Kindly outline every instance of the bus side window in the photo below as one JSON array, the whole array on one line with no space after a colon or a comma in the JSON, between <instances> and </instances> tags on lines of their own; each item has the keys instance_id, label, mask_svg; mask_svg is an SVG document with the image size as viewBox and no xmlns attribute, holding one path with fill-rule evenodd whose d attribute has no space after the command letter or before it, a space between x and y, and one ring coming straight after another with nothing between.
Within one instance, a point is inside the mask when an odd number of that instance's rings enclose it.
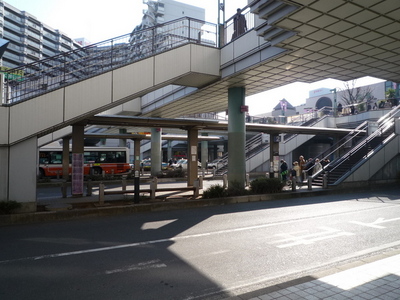
<instances>
[{"instance_id":1,"label":"bus side window","mask_svg":"<svg viewBox=\"0 0 400 300\"><path fill-rule=\"evenodd\" d=\"M117 162L123 163L126 162L125 155L125 153L121 152L117 152L116 156Z\"/></svg>"}]
</instances>

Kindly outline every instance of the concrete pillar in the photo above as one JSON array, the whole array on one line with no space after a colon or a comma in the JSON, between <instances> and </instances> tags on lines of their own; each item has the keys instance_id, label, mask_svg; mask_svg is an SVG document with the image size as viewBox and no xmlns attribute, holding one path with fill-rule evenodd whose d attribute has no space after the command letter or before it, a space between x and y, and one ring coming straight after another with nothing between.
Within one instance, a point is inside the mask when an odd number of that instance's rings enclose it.
<instances>
[{"instance_id":1,"label":"concrete pillar","mask_svg":"<svg viewBox=\"0 0 400 300\"><path fill-rule=\"evenodd\" d=\"M236 181L241 186L245 187L245 176L246 172L245 167L245 111L243 110L245 103L245 88L241 87L236 87L228 89L228 115L229 113L228 123L228 185Z\"/></svg>"},{"instance_id":2,"label":"concrete pillar","mask_svg":"<svg viewBox=\"0 0 400 300\"><path fill-rule=\"evenodd\" d=\"M172 142L173 141L169 140L167 142L167 160L170 161L168 160L172 158Z\"/></svg>"},{"instance_id":3,"label":"concrete pillar","mask_svg":"<svg viewBox=\"0 0 400 300\"><path fill-rule=\"evenodd\" d=\"M202 169L206 169L207 167L207 163L209 159L208 158L208 141L201 141L201 161ZM202 136L208 136L208 133L202 133Z\"/></svg>"},{"instance_id":4,"label":"concrete pillar","mask_svg":"<svg viewBox=\"0 0 400 300\"><path fill-rule=\"evenodd\" d=\"M151 128L151 176L157 176L161 171L161 165L162 161L161 156L162 158L161 151L161 137L162 129L160 128Z\"/></svg>"},{"instance_id":5,"label":"concrete pillar","mask_svg":"<svg viewBox=\"0 0 400 300\"><path fill-rule=\"evenodd\" d=\"M119 139L119 147L126 147L126 140L124 139ZM119 134L127 134L127 132L126 128L120 128L119 130Z\"/></svg>"},{"instance_id":6,"label":"concrete pillar","mask_svg":"<svg viewBox=\"0 0 400 300\"><path fill-rule=\"evenodd\" d=\"M9 193L9 165L10 147L8 146L0 146L0 201L6 201L10 199L8 197Z\"/></svg>"},{"instance_id":7,"label":"concrete pillar","mask_svg":"<svg viewBox=\"0 0 400 300\"><path fill-rule=\"evenodd\" d=\"M197 179L198 175L198 150L197 152L198 144L198 129L196 128L192 128L188 130L188 166L188 186L193 186L195 180Z\"/></svg>"},{"instance_id":8,"label":"concrete pillar","mask_svg":"<svg viewBox=\"0 0 400 300\"><path fill-rule=\"evenodd\" d=\"M84 125L72 125L72 196L79 197L83 196L84 171Z\"/></svg>"},{"instance_id":9,"label":"concrete pillar","mask_svg":"<svg viewBox=\"0 0 400 300\"><path fill-rule=\"evenodd\" d=\"M141 164L140 155L140 144L141 140L139 139L134 139L134 170L136 174L140 174L140 162ZM136 173L137 172L139 173Z\"/></svg>"},{"instance_id":10,"label":"concrete pillar","mask_svg":"<svg viewBox=\"0 0 400 300\"><path fill-rule=\"evenodd\" d=\"M62 166L63 174L62 178L65 180L68 180L69 176L69 163L70 165L69 156L69 137L64 137L63 140L63 155Z\"/></svg>"},{"instance_id":11,"label":"concrete pillar","mask_svg":"<svg viewBox=\"0 0 400 300\"><path fill-rule=\"evenodd\" d=\"M38 138L34 137L9 147L0 147L0 201L8 201L13 200L21 203L22 205L21 212L32 212L36 211L36 187L38 158L37 139Z\"/></svg>"},{"instance_id":12,"label":"concrete pillar","mask_svg":"<svg viewBox=\"0 0 400 300\"><path fill-rule=\"evenodd\" d=\"M278 133L273 135L271 133L270 138L270 178L278 177L279 169L279 141L280 137Z\"/></svg>"}]
</instances>

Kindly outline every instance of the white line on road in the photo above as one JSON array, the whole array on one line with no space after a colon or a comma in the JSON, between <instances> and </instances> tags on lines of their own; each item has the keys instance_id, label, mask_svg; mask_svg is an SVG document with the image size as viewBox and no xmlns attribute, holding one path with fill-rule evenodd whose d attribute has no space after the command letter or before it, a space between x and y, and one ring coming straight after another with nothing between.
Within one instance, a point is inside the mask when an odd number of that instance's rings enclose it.
<instances>
[{"instance_id":1,"label":"white line on road","mask_svg":"<svg viewBox=\"0 0 400 300\"><path fill-rule=\"evenodd\" d=\"M28 257L13 259L0 261L0 264L4 264L9 263L20 261L28 261L30 260L35 261L44 259L57 258L69 256L86 254L128 248L148 245L167 242L173 242L181 240L224 234L251 230L270 227L295 223L299 223L299 220L289 220L280 222L258 225L239 228L230 229L217 231L213 232L196 234L184 236L179 236L175 237L156 240L124 244L114 246L81 250L61 253L42 255L40 256ZM377 220L382 223L393 221L400 219L399 217L395 219L390 219L382 221L379 219ZM315 216L314 219L323 218L327 217L324 215L322 216ZM354 212L345 212L342 214L348 214Z\"/></svg>"},{"instance_id":2,"label":"white line on road","mask_svg":"<svg viewBox=\"0 0 400 300\"><path fill-rule=\"evenodd\" d=\"M105 274L109 275L110 274L120 273L125 272L141 270L150 269L160 268L167 267L164 263L160 263L160 260L151 260L153 261L143 262L139 263L134 265L123 268L118 269L110 270L105 271Z\"/></svg>"},{"instance_id":3,"label":"white line on road","mask_svg":"<svg viewBox=\"0 0 400 300\"><path fill-rule=\"evenodd\" d=\"M373 228L382 229L387 228L378 224L381 224L390 222L399 221L400 219L400 218L386 219L382 218L379 218L373 222L369 223L360 222L356 221L351 221L349 222L355 224L359 225Z\"/></svg>"},{"instance_id":4,"label":"white line on road","mask_svg":"<svg viewBox=\"0 0 400 300\"><path fill-rule=\"evenodd\" d=\"M317 227L322 231L314 233L309 233L309 231L294 232L290 233L286 233L275 235L285 237L284 239L277 240L271 243L275 244L286 243L276 247L281 248L285 248L300 245L305 245L314 243L318 241L334 238L342 236L346 236L355 235L352 233L346 232L336 229L328 227ZM305 232L307 234L301 234Z\"/></svg>"},{"instance_id":5,"label":"white line on road","mask_svg":"<svg viewBox=\"0 0 400 300\"><path fill-rule=\"evenodd\" d=\"M292 220L290 221L280 222L260 225L217 231L213 232L196 234L184 236L180 236L169 238L149 241L139 242L99 248L90 249L75 251L45 255L15 259L7 260L0 261L0 264L11 263L11 262L32 260L35 261L44 259L65 257L68 256L79 255L98 252L114 250L148 245L153 244L175 241L216 235L250 230L269 227L280 225L288 224L298 222L298 220Z\"/></svg>"}]
</instances>

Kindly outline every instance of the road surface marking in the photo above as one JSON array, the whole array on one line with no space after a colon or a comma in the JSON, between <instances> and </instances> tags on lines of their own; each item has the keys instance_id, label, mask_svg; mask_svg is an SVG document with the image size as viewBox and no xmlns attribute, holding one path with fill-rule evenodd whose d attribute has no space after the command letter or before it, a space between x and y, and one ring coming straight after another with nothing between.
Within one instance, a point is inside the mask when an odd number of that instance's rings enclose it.
<instances>
[{"instance_id":1,"label":"road surface marking","mask_svg":"<svg viewBox=\"0 0 400 300\"><path fill-rule=\"evenodd\" d=\"M274 236L280 237L284 237L284 238L272 242L272 244L281 244L276 246L279 248L284 248L301 245L305 245L312 244L319 241L338 237L342 236L346 236L355 235L352 233L343 231L328 227L317 227L323 231L313 233L309 233L309 230L288 233L278 234Z\"/></svg>"},{"instance_id":2,"label":"road surface marking","mask_svg":"<svg viewBox=\"0 0 400 300\"><path fill-rule=\"evenodd\" d=\"M349 222L355 224L359 225L373 228L382 229L387 228L384 226L379 225L381 224L390 222L399 221L400 219L400 218L387 219L381 218L379 218L373 222L369 223L367 223L356 221L351 221Z\"/></svg>"},{"instance_id":3,"label":"road surface marking","mask_svg":"<svg viewBox=\"0 0 400 300\"><path fill-rule=\"evenodd\" d=\"M160 260L153 260L151 261L138 263L127 267L118 269L110 270L105 271L105 274L109 275L112 274L125 272L141 270L151 269L167 267L164 263L160 263Z\"/></svg>"}]
</instances>

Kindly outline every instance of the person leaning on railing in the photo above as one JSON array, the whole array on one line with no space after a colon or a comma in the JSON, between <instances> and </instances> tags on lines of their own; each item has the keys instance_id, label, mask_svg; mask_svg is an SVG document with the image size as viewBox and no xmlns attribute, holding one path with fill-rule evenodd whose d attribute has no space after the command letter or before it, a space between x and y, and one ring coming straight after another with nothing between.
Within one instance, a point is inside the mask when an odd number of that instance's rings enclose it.
<instances>
[{"instance_id":1,"label":"person leaning on railing","mask_svg":"<svg viewBox=\"0 0 400 300\"><path fill-rule=\"evenodd\" d=\"M239 8L238 7L237 12L233 19L234 27L234 32L232 36L232 40L233 39L241 35L247 31L247 25L245 16L241 14L241 9Z\"/></svg>"}]
</instances>

